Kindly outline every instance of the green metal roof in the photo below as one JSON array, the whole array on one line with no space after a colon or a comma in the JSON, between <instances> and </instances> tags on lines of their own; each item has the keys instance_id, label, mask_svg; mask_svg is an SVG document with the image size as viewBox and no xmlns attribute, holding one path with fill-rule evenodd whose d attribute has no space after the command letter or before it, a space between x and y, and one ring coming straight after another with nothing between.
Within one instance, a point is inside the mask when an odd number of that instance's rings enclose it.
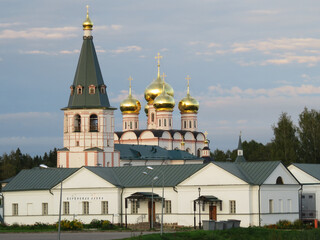
<instances>
[{"instance_id":1,"label":"green metal roof","mask_svg":"<svg viewBox=\"0 0 320 240\"><path fill-rule=\"evenodd\" d=\"M120 152L120 159L129 160L200 160L202 164L203 160L203 159L195 156L185 151L179 150L169 150L162 148L158 146L144 145L117 144L114 145L114 148Z\"/></svg>"},{"instance_id":2,"label":"green metal roof","mask_svg":"<svg viewBox=\"0 0 320 240\"><path fill-rule=\"evenodd\" d=\"M320 180L320 164L315 164L299 163L294 163L291 165L293 165L310 175L315 178L319 180Z\"/></svg>"},{"instance_id":3,"label":"green metal roof","mask_svg":"<svg viewBox=\"0 0 320 240\"><path fill-rule=\"evenodd\" d=\"M264 161L262 162L241 162L237 163L223 162L214 162L212 163L216 165L231 173L246 182L250 184L257 185L263 184L265 181L279 164L281 164L281 162L277 161Z\"/></svg>"},{"instance_id":4,"label":"green metal roof","mask_svg":"<svg viewBox=\"0 0 320 240\"><path fill-rule=\"evenodd\" d=\"M116 109L111 107L108 99L107 92L103 93L101 91L101 87L105 86L104 83L101 72L95 49L92 39L92 37L84 37L80 55L77 68L75 75L74 81L72 86L73 90L73 94L70 94L69 102L67 107L61 110L72 109L95 108L112 109ZM94 84L95 88L95 94L89 94L89 86ZM80 85L83 87L83 94L77 94L77 86Z\"/></svg>"},{"instance_id":5,"label":"green metal roof","mask_svg":"<svg viewBox=\"0 0 320 240\"><path fill-rule=\"evenodd\" d=\"M163 178L165 187L172 187L176 186L209 164L187 164L185 165L162 165L152 166L153 170L149 170L146 166L110 167L84 167L87 169L112 184L118 187L128 188L139 187L150 187L155 176L158 176L158 180L154 180L154 187L161 187ZM3 192L11 191L34 190L49 190L59 183L61 179L65 179L80 169L78 168L51 168L45 169L35 168L28 170L23 170L16 176L4 187ZM281 162L247 162L241 163L219 162L212 162L216 165L236 176L249 184L258 185L263 184L264 182ZM147 175L142 173L147 171ZM164 177L162 178L162 172Z\"/></svg>"},{"instance_id":6,"label":"green metal roof","mask_svg":"<svg viewBox=\"0 0 320 240\"><path fill-rule=\"evenodd\" d=\"M3 192L9 191L32 190L45 190L53 188L56 185L62 180L63 180L78 170L77 168L50 168L46 169L36 168L32 168L34 169L22 170L3 188Z\"/></svg>"}]
</instances>

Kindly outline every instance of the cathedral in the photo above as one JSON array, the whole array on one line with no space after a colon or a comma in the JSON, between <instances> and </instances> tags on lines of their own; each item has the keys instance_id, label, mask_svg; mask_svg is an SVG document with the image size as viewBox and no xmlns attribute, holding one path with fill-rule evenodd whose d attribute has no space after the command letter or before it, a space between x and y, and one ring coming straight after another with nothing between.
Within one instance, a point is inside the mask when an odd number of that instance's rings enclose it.
<instances>
[{"instance_id":1,"label":"cathedral","mask_svg":"<svg viewBox=\"0 0 320 240\"><path fill-rule=\"evenodd\" d=\"M204 157L210 156L206 134L198 131L197 115L199 108L199 102L190 95L189 84L190 77L185 78L188 80L187 94L179 103L178 107L181 114L181 129L174 129L172 115L175 106L174 91L172 87L164 81L165 75L160 76L160 61L162 57L159 53L156 57L158 64L158 71L157 78L146 88L144 96L147 102L144 109L148 119L146 129L141 129L139 125L139 115L141 108L141 103L132 96L131 85L131 77L128 97L122 101L120 107L123 117L123 130L114 132L114 112L116 108L111 106L107 94L107 87L104 82L93 42L92 30L93 25L88 12L83 25L84 34L82 47L73 83L70 87L70 93L68 105L62 109L64 113L64 119L63 148L58 150L57 159L57 167L71 168L85 166L98 166L109 167L122 166L120 150L136 151L133 145L144 145L161 147L168 151L177 151L169 154L182 157L165 162L158 162L158 164L178 164L194 161L196 155L196 163L201 163ZM135 161L130 161L130 165L134 165ZM150 148L150 152L157 148ZM180 152L186 152L188 156ZM119 144L124 146L114 146Z\"/></svg>"}]
</instances>

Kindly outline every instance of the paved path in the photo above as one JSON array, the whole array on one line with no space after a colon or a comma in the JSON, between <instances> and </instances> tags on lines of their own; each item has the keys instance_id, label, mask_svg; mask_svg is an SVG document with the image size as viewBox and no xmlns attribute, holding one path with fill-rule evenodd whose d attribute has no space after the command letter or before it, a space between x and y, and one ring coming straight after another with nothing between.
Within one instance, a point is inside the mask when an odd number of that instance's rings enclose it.
<instances>
[{"instance_id":1,"label":"paved path","mask_svg":"<svg viewBox=\"0 0 320 240\"><path fill-rule=\"evenodd\" d=\"M61 240L102 240L119 239L128 238L130 237L154 233L155 232L62 232L61 235ZM0 233L0 240L57 240L57 234L56 232L52 233L51 232L49 233Z\"/></svg>"}]
</instances>

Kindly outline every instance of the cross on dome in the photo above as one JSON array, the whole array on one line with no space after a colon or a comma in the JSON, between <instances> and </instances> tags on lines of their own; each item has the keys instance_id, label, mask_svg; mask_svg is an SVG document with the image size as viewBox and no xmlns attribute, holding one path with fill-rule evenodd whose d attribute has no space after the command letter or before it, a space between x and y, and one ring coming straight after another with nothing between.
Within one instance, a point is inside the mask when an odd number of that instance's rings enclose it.
<instances>
[{"instance_id":1,"label":"cross on dome","mask_svg":"<svg viewBox=\"0 0 320 240\"><path fill-rule=\"evenodd\" d=\"M191 78L188 74L187 77L184 79L186 79L188 83L187 88L187 94L189 95L190 92L189 87L189 82Z\"/></svg>"},{"instance_id":2,"label":"cross on dome","mask_svg":"<svg viewBox=\"0 0 320 240\"><path fill-rule=\"evenodd\" d=\"M163 55L162 57L158 51L157 57L156 55L155 58L157 61L158 66L157 64L158 67L158 79L160 76L160 59L164 58L163 57Z\"/></svg>"},{"instance_id":3,"label":"cross on dome","mask_svg":"<svg viewBox=\"0 0 320 240\"><path fill-rule=\"evenodd\" d=\"M162 77L163 81L165 81L165 77L166 77L168 76L164 73L163 72Z\"/></svg>"},{"instance_id":4,"label":"cross on dome","mask_svg":"<svg viewBox=\"0 0 320 240\"><path fill-rule=\"evenodd\" d=\"M133 95L132 94L131 91L132 93L131 86L131 82L133 79L131 76L128 78L129 82L129 96Z\"/></svg>"}]
</instances>

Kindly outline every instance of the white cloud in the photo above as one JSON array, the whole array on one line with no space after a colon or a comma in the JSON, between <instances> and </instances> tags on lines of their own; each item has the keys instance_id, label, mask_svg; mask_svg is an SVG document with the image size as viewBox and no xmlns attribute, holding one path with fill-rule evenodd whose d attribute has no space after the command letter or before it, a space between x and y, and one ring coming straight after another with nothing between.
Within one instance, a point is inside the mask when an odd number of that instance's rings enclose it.
<instances>
[{"instance_id":1,"label":"white cloud","mask_svg":"<svg viewBox=\"0 0 320 240\"><path fill-rule=\"evenodd\" d=\"M0 27L3 28L15 26L22 25L26 24L25 23L17 22L13 22L11 23L0 23Z\"/></svg>"},{"instance_id":2,"label":"white cloud","mask_svg":"<svg viewBox=\"0 0 320 240\"><path fill-rule=\"evenodd\" d=\"M62 50L58 53L63 54L75 54L80 52L80 50L79 49L76 49L72 50Z\"/></svg>"},{"instance_id":3,"label":"white cloud","mask_svg":"<svg viewBox=\"0 0 320 240\"><path fill-rule=\"evenodd\" d=\"M31 50L27 51L20 51L20 54L29 54L34 55L32 54L37 55L35 54L44 55L58 55L55 53L51 53L46 51L36 50Z\"/></svg>"},{"instance_id":4,"label":"white cloud","mask_svg":"<svg viewBox=\"0 0 320 240\"><path fill-rule=\"evenodd\" d=\"M278 10L271 10L262 9L258 10L253 10L248 13L259 15L275 15L280 13L280 11Z\"/></svg>"},{"instance_id":5,"label":"white cloud","mask_svg":"<svg viewBox=\"0 0 320 240\"><path fill-rule=\"evenodd\" d=\"M68 38L77 36L74 32L78 31L79 29L74 27L70 27L52 28L43 27L41 28L31 28L24 30L19 31L15 30L11 30L5 29L7 30L0 31L0 39L57 39Z\"/></svg>"},{"instance_id":6,"label":"white cloud","mask_svg":"<svg viewBox=\"0 0 320 240\"><path fill-rule=\"evenodd\" d=\"M108 51L112 53L115 54L119 54L131 52L138 52L142 50L143 49L139 46L133 45L131 46L121 47L117 49Z\"/></svg>"},{"instance_id":7,"label":"white cloud","mask_svg":"<svg viewBox=\"0 0 320 240\"><path fill-rule=\"evenodd\" d=\"M14 113L0 114L0 120L20 120L31 119L48 118L52 118L53 116L53 114L49 112L21 112L19 113Z\"/></svg>"}]
</instances>

